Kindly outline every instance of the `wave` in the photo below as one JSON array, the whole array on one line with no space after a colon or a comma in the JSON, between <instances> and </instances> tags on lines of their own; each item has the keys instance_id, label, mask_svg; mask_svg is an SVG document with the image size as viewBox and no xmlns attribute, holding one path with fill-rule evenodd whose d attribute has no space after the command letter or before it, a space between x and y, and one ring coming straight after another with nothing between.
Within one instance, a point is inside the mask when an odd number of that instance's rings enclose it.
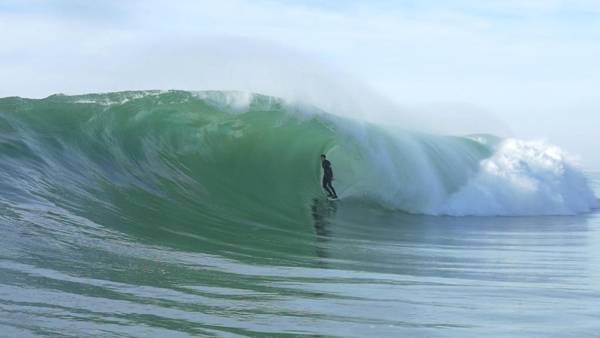
<instances>
[{"instance_id":1,"label":"wave","mask_svg":"<svg viewBox=\"0 0 600 338\"><path fill-rule=\"evenodd\" d=\"M34 203L41 200L83 213L90 218L127 219L131 217L159 217L166 222L202 218L218 224L234 217L263 224L276 224L304 217L307 203L321 195L319 154L326 153L333 164L336 178L334 183L342 198L384 208L418 214L459 216L568 215L588 212L599 205L584 173L557 147L543 143L499 138L491 135L443 136L404 130L392 130L385 127L332 115L313 107L287 103L274 97L238 92L136 91L73 96L55 95L39 100L12 97L0 99L0 175L1 198L4 203Z\"/></svg>"}]
</instances>

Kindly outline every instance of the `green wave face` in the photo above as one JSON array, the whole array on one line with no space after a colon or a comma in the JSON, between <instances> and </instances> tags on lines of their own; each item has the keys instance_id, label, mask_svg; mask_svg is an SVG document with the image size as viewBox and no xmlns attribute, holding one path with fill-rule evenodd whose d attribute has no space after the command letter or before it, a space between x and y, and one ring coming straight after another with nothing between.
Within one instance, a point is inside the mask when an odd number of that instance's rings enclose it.
<instances>
[{"instance_id":1,"label":"green wave face","mask_svg":"<svg viewBox=\"0 0 600 338\"><path fill-rule=\"evenodd\" d=\"M489 136L457 137L438 136L402 131L391 131L381 127L329 115L315 108L289 104L272 97L232 92L149 91L70 96L56 95L40 100L10 98L0 99L0 150L3 198L31 203L43 200L97 223L148 238L161 240L191 233L208 246L219 245L242 247L247 236L242 227L252 227L257 238L277 246L279 236L284 236L296 227L305 227L311 220L311 205L325 196L320 187L320 153L326 153L333 164L336 179L334 183L344 202L349 201L365 206L425 214L542 214L550 210L573 213L589 210L596 201L583 178L572 168L558 159L560 185L554 186L543 180L548 170L529 159L520 149L501 149L502 140ZM535 191L522 190L519 184L509 190L510 183L524 176L542 187ZM573 184L584 196L577 201L564 192ZM555 203L563 209L529 203L541 197L544 202ZM525 194L528 200L510 204L517 193ZM563 200L554 198L558 191ZM553 176L548 182L558 181Z\"/></svg>"},{"instance_id":2,"label":"green wave face","mask_svg":"<svg viewBox=\"0 0 600 338\"><path fill-rule=\"evenodd\" d=\"M3 99L0 104L2 137L0 145L3 173L2 186L24 201L45 200L101 225L105 225L152 240L179 240L180 235L193 233L206 239L205 245L219 247L224 245L243 249L247 240L244 227L261 228L255 234L262 241L272 242L296 225L305 224L309 217L307 205L313 197L320 195L319 172L319 154L332 145L334 136L330 127L320 119L290 112L282 101L263 96L251 96L243 113L225 101L229 98L224 93L154 92L128 92L102 95L54 96L41 100L13 98Z\"/></svg>"}]
</instances>

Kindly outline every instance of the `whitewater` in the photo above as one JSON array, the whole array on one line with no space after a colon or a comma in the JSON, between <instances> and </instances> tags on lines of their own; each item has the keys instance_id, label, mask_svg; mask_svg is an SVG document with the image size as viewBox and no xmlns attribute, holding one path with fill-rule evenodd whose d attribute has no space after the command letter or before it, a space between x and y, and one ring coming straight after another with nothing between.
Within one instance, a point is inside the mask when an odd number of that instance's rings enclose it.
<instances>
[{"instance_id":1,"label":"whitewater","mask_svg":"<svg viewBox=\"0 0 600 338\"><path fill-rule=\"evenodd\" d=\"M599 215L597 210L600 175L584 171L569 155L553 144L484 134L442 135L392 124L367 122L307 104L249 92L157 90L74 95L54 95L41 99L10 97L0 99L0 337L165 336L336 336L535 337L590 336L597 332L596 302L600 297ZM322 152L332 161L340 201L327 201L320 186Z\"/></svg>"}]
</instances>

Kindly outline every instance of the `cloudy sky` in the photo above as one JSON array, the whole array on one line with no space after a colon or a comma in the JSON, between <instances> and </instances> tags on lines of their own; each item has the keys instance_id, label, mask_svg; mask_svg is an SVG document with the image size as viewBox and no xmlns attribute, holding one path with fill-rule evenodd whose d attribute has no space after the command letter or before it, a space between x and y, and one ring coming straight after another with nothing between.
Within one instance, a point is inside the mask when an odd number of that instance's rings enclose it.
<instances>
[{"instance_id":1,"label":"cloudy sky","mask_svg":"<svg viewBox=\"0 0 600 338\"><path fill-rule=\"evenodd\" d=\"M314 0L260 1L231 0L211 1L148 1L1 0L0 8L0 96L42 97L59 92L70 94L127 89L230 89L251 90L287 97L308 98L330 109L342 111L352 105L360 113L369 114L380 107L371 104L374 97L399 106L398 124L409 115L427 115L433 127L452 125L456 132L490 131L527 139L544 139L559 145L578 156L587 168L600 171L600 143L596 137L600 119L600 1L584 0L476 0L318 1ZM367 90L371 101L357 102Z\"/></svg>"}]
</instances>

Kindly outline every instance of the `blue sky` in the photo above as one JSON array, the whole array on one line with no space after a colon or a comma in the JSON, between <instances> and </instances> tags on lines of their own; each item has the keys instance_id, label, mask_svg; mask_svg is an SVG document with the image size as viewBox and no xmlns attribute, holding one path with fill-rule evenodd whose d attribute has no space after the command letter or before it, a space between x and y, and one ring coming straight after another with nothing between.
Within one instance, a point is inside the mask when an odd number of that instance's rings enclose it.
<instances>
[{"instance_id":1,"label":"blue sky","mask_svg":"<svg viewBox=\"0 0 600 338\"><path fill-rule=\"evenodd\" d=\"M40 97L56 92L75 93L98 91L157 88L254 90L278 95L312 99L328 108L353 109L366 115L372 114L369 104L345 99L368 90L398 105L401 111L396 118L400 123L410 115L428 115L431 127L446 132L492 131L527 138L549 140L580 156L587 168L600 169L600 158L595 139L600 119L600 100L597 93L600 83L600 2L588 0L388 1L248 1L244 0L192 1L135 0L131 1L71 1L5 0L0 3L0 72L7 81L0 82L0 96L14 95ZM325 95L338 97L327 101Z\"/></svg>"}]
</instances>

